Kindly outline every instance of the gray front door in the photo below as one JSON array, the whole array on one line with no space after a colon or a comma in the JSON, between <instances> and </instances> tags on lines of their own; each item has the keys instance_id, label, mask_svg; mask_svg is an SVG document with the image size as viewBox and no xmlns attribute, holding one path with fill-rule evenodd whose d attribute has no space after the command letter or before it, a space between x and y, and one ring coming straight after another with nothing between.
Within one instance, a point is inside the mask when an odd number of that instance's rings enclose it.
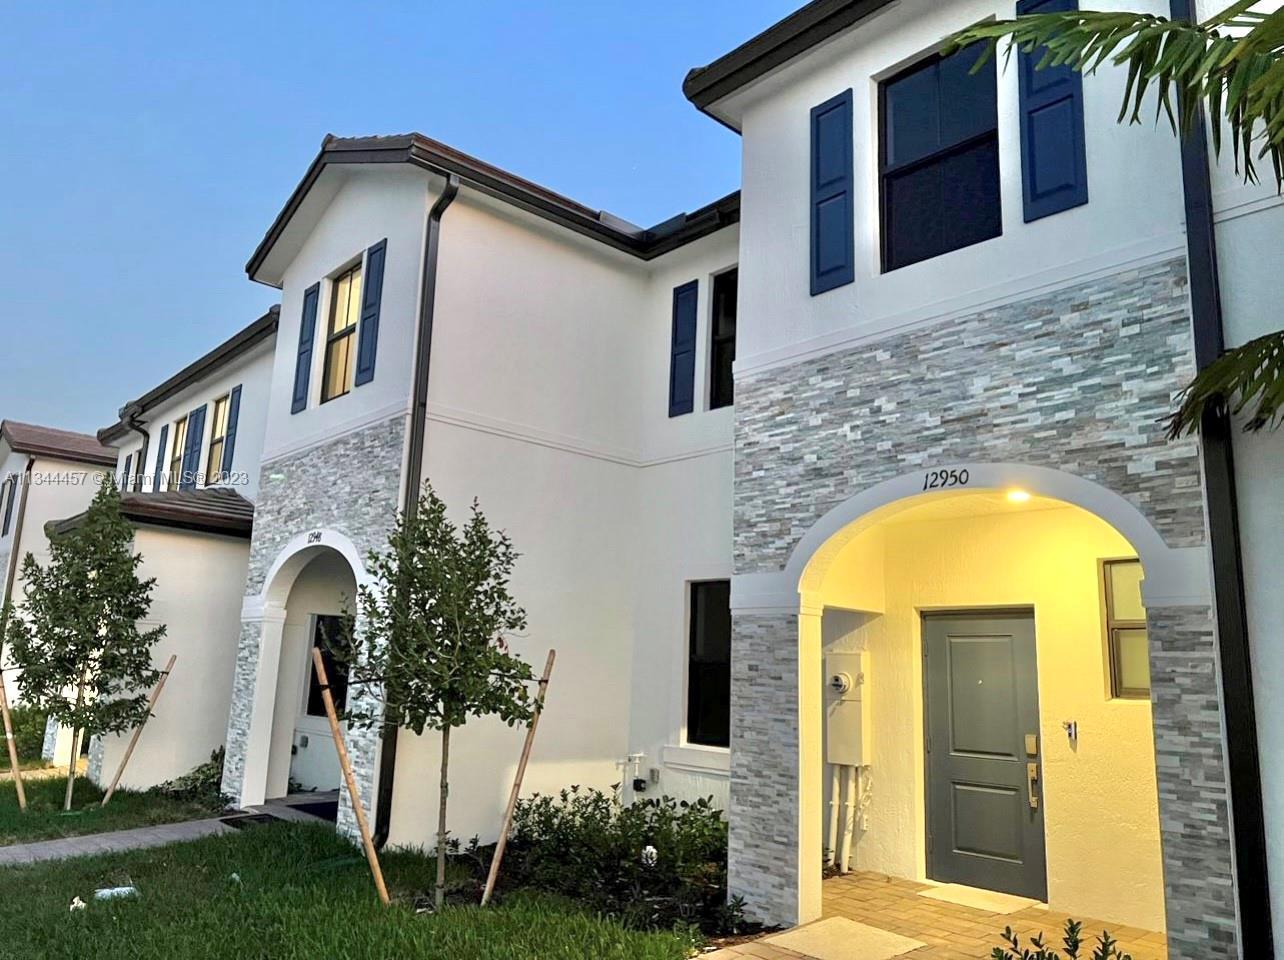
<instances>
[{"instance_id":1,"label":"gray front door","mask_svg":"<svg viewBox=\"0 0 1284 960\"><path fill-rule=\"evenodd\" d=\"M1034 623L1030 613L925 615L923 622L926 689L928 862L929 876L936 881L960 883L1045 901L1047 889L1042 788L1039 760L1039 717Z\"/></svg>"}]
</instances>

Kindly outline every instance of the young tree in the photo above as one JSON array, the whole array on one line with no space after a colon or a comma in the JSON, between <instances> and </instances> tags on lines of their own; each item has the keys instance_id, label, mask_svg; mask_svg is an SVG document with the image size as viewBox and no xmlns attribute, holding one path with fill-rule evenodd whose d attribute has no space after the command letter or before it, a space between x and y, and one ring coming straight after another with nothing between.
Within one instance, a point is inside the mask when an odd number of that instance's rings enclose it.
<instances>
[{"instance_id":1,"label":"young tree","mask_svg":"<svg viewBox=\"0 0 1284 960\"><path fill-rule=\"evenodd\" d=\"M1065 65L1089 74L1107 62L1128 68L1128 80L1118 121L1138 123L1150 92L1176 132L1183 135L1208 114L1215 152L1222 151L1223 126L1230 132L1236 164L1247 182L1257 181L1256 161L1270 159L1277 187L1284 189L1284 8L1266 0L1235 0L1219 14L1199 23L1125 11L1073 11L1027 15L1011 20L990 21L968 28L951 39L950 50L982 42L990 47L977 66L985 62L1003 37L1025 52L1043 50L1038 67ZM1228 351L1199 374L1182 396L1179 408L1167 422L1172 437L1197 431L1206 412L1245 413L1248 432L1277 427L1284 419L1284 331L1279 329Z\"/></svg>"},{"instance_id":2,"label":"young tree","mask_svg":"<svg viewBox=\"0 0 1284 960\"><path fill-rule=\"evenodd\" d=\"M143 556L132 552L133 530L121 514L119 493L109 479L104 481L79 526L68 532L50 537L50 562L42 567L29 552L23 560L24 605L7 623L7 639L13 663L21 671L18 682L24 701L43 707L58 723L72 729L72 751L64 808L70 810L81 736L124 732L143 722L148 714L147 691L160 677L152 665L151 648L165 633L164 625L141 633L137 623L148 614L154 579L140 580L136 572Z\"/></svg>"},{"instance_id":3,"label":"young tree","mask_svg":"<svg viewBox=\"0 0 1284 960\"><path fill-rule=\"evenodd\" d=\"M367 727L394 722L421 735L426 729L441 733L440 801L438 813L436 907L443 906L448 842L447 811L451 730L464 725L468 717L497 716L510 726L530 720L533 705L528 685L534 678L530 666L508 651L506 635L526 627L526 615L508 591L516 554L507 535L492 529L474 500L470 520L460 530L447 518L445 504L426 482L416 509L400 516L385 552L371 552L367 562L374 584L358 589L359 624L332 654L347 665L349 689L363 686L382 695L382 709L354 707L351 696L346 717L354 726Z\"/></svg>"}]
</instances>

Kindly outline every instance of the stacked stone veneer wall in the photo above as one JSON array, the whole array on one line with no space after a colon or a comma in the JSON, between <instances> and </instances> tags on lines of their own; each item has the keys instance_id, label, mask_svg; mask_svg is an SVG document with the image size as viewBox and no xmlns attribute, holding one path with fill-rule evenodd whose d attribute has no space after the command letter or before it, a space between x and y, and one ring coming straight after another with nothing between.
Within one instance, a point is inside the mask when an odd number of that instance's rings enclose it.
<instances>
[{"instance_id":1,"label":"stacked stone veneer wall","mask_svg":"<svg viewBox=\"0 0 1284 960\"><path fill-rule=\"evenodd\" d=\"M911 471L968 462L1021 463L1057 469L1095 481L1129 500L1146 516L1170 547L1199 546L1206 540L1198 446L1194 441L1167 442L1161 421L1194 371L1185 263L1179 259L1127 271L737 379L734 548L737 574L781 571L801 537L830 509L875 484ZM1171 957L1231 958L1237 953L1227 798L1214 637L1210 611L1204 607L1151 611L1154 718ZM798 813L797 617L735 614L733 636L731 819L731 885L763 919L789 922L797 912L795 877L787 872L797 859Z\"/></svg>"},{"instance_id":2,"label":"stacked stone veneer wall","mask_svg":"<svg viewBox=\"0 0 1284 960\"><path fill-rule=\"evenodd\" d=\"M405 425L404 417L398 416L296 454L264 462L251 543L246 596L259 597L271 567L291 540L312 530L333 530L349 538L363 558L369 550L385 548L399 508ZM245 769L245 750L251 720L262 627L257 621L243 623L238 649L228 732L223 791L233 797L240 795ZM372 814L379 737L375 730L353 730L348 732L348 749L368 814ZM346 791L341 791L339 830L355 833L355 821ZM371 706L372 694L363 692L364 699L353 707Z\"/></svg>"}]
</instances>

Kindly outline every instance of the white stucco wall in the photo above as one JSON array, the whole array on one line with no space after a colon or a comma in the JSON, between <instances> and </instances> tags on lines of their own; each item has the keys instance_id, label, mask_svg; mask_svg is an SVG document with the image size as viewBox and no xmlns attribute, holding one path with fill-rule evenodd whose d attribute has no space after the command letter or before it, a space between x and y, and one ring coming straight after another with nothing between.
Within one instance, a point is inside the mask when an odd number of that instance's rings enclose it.
<instances>
[{"instance_id":1,"label":"white stucco wall","mask_svg":"<svg viewBox=\"0 0 1284 960\"><path fill-rule=\"evenodd\" d=\"M230 487L253 502L257 495L275 345L275 338L270 337L234 361L219 368L143 414L142 419L150 438L144 464L142 491L155 490L157 457L161 431L166 428L166 447L162 453L161 470L167 473L175 439L174 422L202 405L207 407L198 471L205 472L213 426L213 402L238 386L242 388L230 482L217 485ZM137 462L142 446L142 438L131 430L117 443L118 455L117 474L123 473L127 456L133 455L132 471L139 472Z\"/></svg>"},{"instance_id":2,"label":"white stucco wall","mask_svg":"<svg viewBox=\"0 0 1284 960\"><path fill-rule=\"evenodd\" d=\"M134 550L144 558L138 576L156 578L149 617L139 623L142 631L164 624L166 633L153 649L153 666L162 670L172 654L178 657L151 719L147 722L121 782L123 786L141 790L182 775L209 759L211 752L224 745L240 623L240 604L244 589L249 546L246 540L142 525L135 530ZM111 782L133 731L104 738L103 783Z\"/></svg>"},{"instance_id":3,"label":"white stucco wall","mask_svg":"<svg viewBox=\"0 0 1284 960\"><path fill-rule=\"evenodd\" d=\"M549 648L558 649L557 666L524 793L554 791L576 783L607 789L625 775L621 763L629 753L646 752L643 769L661 765L664 744L680 744L681 659L686 649L686 579L730 575L731 410L707 411L708 295L711 275L737 263L736 230L727 230L648 266L464 192L444 220L424 472L460 518L475 495L491 522L507 531L521 554L512 589L529 614L529 630L513 647L539 671ZM452 741L451 831L493 839L521 746L521 732L491 721L471 721ZM439 737L402 734L391 835L394 843L430 843L434 834ZM701 280L700 347L697 412L669 421L667 398L673 286ZM664 778L661 789L686 795L717 793L719 778L703 786L697 773L692 782Z\"/></svg>"},{"instance_id":4,"label":"white stucco wall","mask_svg":"<svg viewBox=\"0 0 1284 960\"><path fill-rule=\"evenodd\" d=\"M991 15L1012 17L1015 5L1009 0L962 0L950 4L905 0L728 99L722 106L743 119L742 295L738 370L743 372L1043 289L1170 254L1182 248L1182 198L1177 144L1169 132L1149 125L1119 128L1115 121L1123 93L1124 73L1109 68L1085 80L1086 141L1090 204L1027 225L1023 221L1016 64L999 74L998 107L1003 236L885 274L879 272L878 81L935 49L949 33ZM810 108L851 87L854 91L855 282L814 298L809 293L808 253ZM1160 0L1092 2L1093 8L1168 11Z\"/></svg>"},{"instance_id":5,"label":"white stucco wall","mask_svg":"<svg viewBox=\"0 0 1284 960\"><path fill-rule=\"evenodd\" d=\"M265 459L308 447L405 410L409 397L424 222L430 204L429 177L407 168L390 169L374 165L377 169L359 168L343 174L332 171L326 175L346 178L284 274L281 312L272 371L263 455ZM357 261L371 245L387 238L375 379L325 404L320 403L326 325L330 306L330 284L322 282L313 352L308 408L295 415L290 413L304 292L309 286L337 275Z\"/></svg>"}]
</instances>

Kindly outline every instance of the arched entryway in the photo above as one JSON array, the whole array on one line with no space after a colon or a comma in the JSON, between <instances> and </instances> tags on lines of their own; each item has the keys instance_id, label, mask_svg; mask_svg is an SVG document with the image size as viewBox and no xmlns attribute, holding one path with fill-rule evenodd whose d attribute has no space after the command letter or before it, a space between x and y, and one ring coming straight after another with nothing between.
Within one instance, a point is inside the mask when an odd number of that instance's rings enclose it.
<instances>
[{"instance_id":1,"label":"arched entryway","mask_svg":"<svg viewBox=\"0 0 1284 960\"><path fill-rule=\"evenodd\" d=\"M245 808L292 794L314 792L330 797L339 790L340 770L311 665L311 649L323 634L344 628L341 622L355 613L358 589L370 581L357 549L344 534L321 529L301 534L287 543L269 569L260 595L245 599L236 693L229 729L224 788ZM349 735L349 748L367 807L371 803L377 741L373 736ZM340 795L339 819L343 825L347 798Z\"/></svg>"},{"instance_id":2,"label":"arched entryway","mask_svg":"<svg viewBox=\"0 0 1284 960\"><path fill-rule=\"evenodd\" d=\"M821 916L823 867L831 820L827 717L842 699L827 688L828 673L864 674L864 738L855 745L873 793L855 812L853 865L911 879L957 882L941 864L939 844L960 845L940 835L967 789L952 795L948 775L933 768L927 742L935 723L947 739L955 717L932 707L950 699L948 659L950 637L999 639L951 679L993 685L1014 644L1026 647L1020 700L1032 743L1010 732L1005 749L1021 774L1034 762L1038 782L1016 781L998 802L965 809L981 858L1011 859L1010 843L1031 842L1034 835L1019 836L1037 796L1039 850L1019 880L1001 870L967 874L970 884L1010 890L1078 913L1163 929L1165 860L1170 870L1185 841L1160 826L1160 811L1170 816L1182 803L1156 774L1156 752L1167 763L1182 747L1173 740L1171 652L1160 671L1153 727L1149 697L1120 697L1112 679L1110 626L1103 620L1106 561L1132 562L1131 570L1119 569L1121 589L1145 574L1135 605L1149 610L1151 655L1188 622L1201 629L1208 616L1208 573L1202 548L1169 548L1133 503L1092 482L1055 470L1007 464L965 464L907 474L868 489L833 508L801 536L784 571L743 574L733 580L734 607L731 882L765 920L801 923ZM1124 848L1131 850L1116 890L1106 891L1082 856L1093 850L1111 860ZM1114 639L1137 672L1136 634L1116 631ZM982 785L962 800L984 799L984 776L975 770L958 774ZM965 721L989 710L990 699L974 699ZM985 729L973 730L980 755L991 749ZM994 812L1005 806L1019 819L995 825Z\"/></svg>"}]
</instances>

